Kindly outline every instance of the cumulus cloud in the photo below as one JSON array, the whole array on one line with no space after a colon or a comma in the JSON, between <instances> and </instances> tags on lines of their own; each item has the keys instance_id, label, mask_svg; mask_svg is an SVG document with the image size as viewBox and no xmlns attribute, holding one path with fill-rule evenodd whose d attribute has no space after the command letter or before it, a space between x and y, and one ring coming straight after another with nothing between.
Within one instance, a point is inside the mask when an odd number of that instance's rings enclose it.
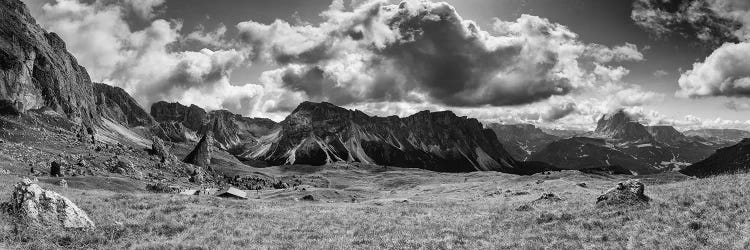
<instances>
[{"instance_id":1,"label":"cumulus cloud","mask_svg":"<svg viewBox=\"0 0 750 250\"><path fill-rule=\"evenodd\" d=\"M267 24L250 21L237 24L242 41L254 48L257 53L254 60L268 60L281 66L280 86L303 93L310 99L328 101L343 105L364 102L403 101L414 102L428 102L455 107L498 106L526 104L570 93L575 90L592 86L592 73L580 66L585 64L643 60L643 56L632 43L612 48L600 45L587 45L579 41L577 35L566 27L535 16L523 15L515 21L496 20L490 31L485 31L472 21L463 19L450 4L421 1L404 1L397 5L375 2L355 7L352 11L345 11L342 4L333 3L331 9L322 14L326 21L318 25L302 24L294 25L282 20Z\"/></svg>"},{"instance_id":2,"label":"cumulus cloud","mask_svg":"<svg viewBox=\"0 0 750 250\"><path fill-rule=\"evenodd\" d=\"M254 112L257 98L266 91L262 86L251 84L238 85L230 83L229 76L232 71L245 63L250 53L244 50L234 49L187 51L173 51L170 46L186 38L180 34L181 22L161 19L151 20L158 14L154 11L165 2L161 0L133 0L113 2L102 0L86 3L75 0L58 0L53 3L44 5L40 22L46 28L59 34L82 65L86 66L94 81L99 81L124 88L145 107L156 101L166 100L198 105L211 109L225 109L244 114ZM149 20L149 24L139 30L133 30L125 17L131 14ZM196 33L188 37L198 40L208 37L212 39L223 35L223 31L219 29L211 33Z\"/></svg>"},{"instance_id":3,"label":"cumulus cloud","mask_svg":"<svg viewBox=\"0 0 750 250\"><path fill-rule=\"evenodd\" d=\"M702 62L693 64L693 69L683 73L679 79L679 83L680 89L677 96L690 97L723 96L737 97L750 96L750 43L742 42L744 43L726 44L717 49Z\"/></svg>"},{"instance_id":4,"label":"cumulus cloud","mask_svg":"<svg viewBox=\"0 0 750 250\"><path fill-rule=\"evenodd\" d=\"M705 43L713 45L717 48L702 62L695 63L692 69L684 72L679 79L680 90L675 94L682 97L700 97L721 96L738 97L750 95L750 62L748 58L750 53L750 2L743 0L704 0L675 1L653 0L636 0L632 16L636 23L658 35L666 35L675 33L687 36L693 35Z\"/></svg>"},{"instance_id":5,"label":"cumulus cloud","mask_svg":"<svg viewBox=\"0 0 750 250\"><path fill-rule=\"evenodd\" d=\"M730 100L724 104L725 107L731 110L738 111L745 111L750 110L750 104L749 104L745 102L738 102L734 100Z\"/></svg>"}]
</instances>

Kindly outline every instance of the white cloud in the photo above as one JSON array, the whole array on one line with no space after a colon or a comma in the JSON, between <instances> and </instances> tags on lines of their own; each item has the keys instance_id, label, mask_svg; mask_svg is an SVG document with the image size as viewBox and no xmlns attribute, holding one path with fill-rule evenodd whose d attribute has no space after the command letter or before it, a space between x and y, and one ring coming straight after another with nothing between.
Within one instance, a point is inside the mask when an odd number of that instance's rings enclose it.
<instances>
[{"instance_id":1,"label":"white cloud","mask_svg":"<svg viewBox=\"0 0 750 250\"><path fill-rule=\"evenodd\" d=\"M182 23L161 19L151 20L149 25L139 30L133 30L125 18L131 11L141 18L150 19L155 17L154 9L163 4L164 0L132 0L121 2L96 1L91 3L86 3L75 0L58 0L54 3L44 5L40 22L51 31L58 33L66 42L70 50L88 70L94 81L99 81L124 88L145 107L159 100L177 101L187 104L194 104L211 109L225 109L244 114L254 112L257 98L265 92L262 86L250 84L231 84L228 75L235 69L242 66L247 59L248 51L231 49L190 51L172 51L169 46L185 38L180 33ZM218 31L207 36L220 36L222 32Z\"/></svg>"},{"instance_id":2,"label":"white cloud","mask_svg":"<svg viewBox=\"0 0 750 250\"><path fill-rule=\"evenodd\" d=\"M679 80L680 89L677 96L690 97L723 96L750 96L750 43L743 42L735 44L725 44L717 49L702 62L693 64L693 69L682 74Z\"/></svg>"}]
</instances>

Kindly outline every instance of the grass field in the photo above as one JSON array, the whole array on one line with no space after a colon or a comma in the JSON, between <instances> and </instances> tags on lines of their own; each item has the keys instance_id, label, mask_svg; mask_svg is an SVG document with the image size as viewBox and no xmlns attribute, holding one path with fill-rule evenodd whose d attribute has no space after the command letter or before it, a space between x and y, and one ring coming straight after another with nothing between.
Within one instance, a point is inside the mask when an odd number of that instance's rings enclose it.
<instances>
[{"instance_id":1,"label":"grass field","mask_svg":"<svg viewBox=\"0 0 750 250\"><path fill-rule=\"evenodd\" d=\"M307 173L330 179L332 188L312 188L262 192L250 197L261 199L231 200L209 197L136 193L119 193L97 190L64 189L46 184L41 184L68 197L86 211L98 227L91 231L58 231L26 229L15 233L8 214L0 214L0 248L49 249L57 248L92 249L360 249L385 248L410 249L487 249L510 248L541 249L749 249L750 242L750 175L742 174L646 186L646 193L654 200L646 208L597 208L594 204L597 196L623 178L581 174L573 171L524 177L493 173L442 174L416 170L395 169L384 172L346 169L332 170L317 169ZM6 175L1 177L0 198L9 199L12 186L19 178ZM563 201L537 200L543 192L554 192ZM298 201L304 194L312 194L318 201ZM532 208L525 211L516 211L525 204ZM360 197L354 201L345 199L353 196ZM586 188L576 186L585 181Z\"/></svg>"}]
</instances>

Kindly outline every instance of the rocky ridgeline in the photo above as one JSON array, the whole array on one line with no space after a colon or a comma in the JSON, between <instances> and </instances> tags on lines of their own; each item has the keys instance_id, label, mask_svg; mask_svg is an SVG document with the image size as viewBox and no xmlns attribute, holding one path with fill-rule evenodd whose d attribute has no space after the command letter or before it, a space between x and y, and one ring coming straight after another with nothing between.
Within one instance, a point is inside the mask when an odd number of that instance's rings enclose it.
<instances>
[{"instance_id":1,"label":"rocky ridgeline","mask_svg":"<svg viewBox=\"0 0 750 250\"><path fill-rule=\"evenodd\" d=\"M221 149L229 151L234 151L249 144L254 145L259 137L269 134L277 125L274 121L264 118L250 118L235 114L225 110L218 110L207 112L203 109L195 105L185 106L179 103L157 102L151 106L151 114L160 125L166 135L164 138L174 142L185 142L190 140L189 136L194 135L203 135L209 131L213 132L214 143L213 145Z\"/></svg>"},{"instance_id":2,"label":"rocky ridgeline","mask_svg":"<svg viewBox=\"0 0 750 250\"><path fill-rule=\"evenodd\" d=\"M423 111L408 117L400 118L395 116L385 117L371 117L359 111L341 108L329 103L303 102L280 125L280 131L267 137L255 147L242 154L243 157L267 161L273 165L290 164L303 164L320 165L341 161L356 162L405 167L413 167L437 171L452 172L464 172L482 170L493 170L514 173L525 173L528 169L523 169L504 149L491 130L485 129L477 120L457 116L450 111L440 112Z\"/></svg>"}]
</instances>

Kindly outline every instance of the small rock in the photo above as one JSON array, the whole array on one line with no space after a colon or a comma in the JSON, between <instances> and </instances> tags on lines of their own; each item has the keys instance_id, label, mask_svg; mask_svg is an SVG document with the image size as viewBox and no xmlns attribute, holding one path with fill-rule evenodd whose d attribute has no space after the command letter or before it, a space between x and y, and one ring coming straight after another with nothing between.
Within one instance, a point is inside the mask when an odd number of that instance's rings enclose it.
<instances>
[{"instance_id":1,"label":"small rock","mask_svg":"<svg viewBox=\"0 0 750 250\"><path fill-rule=\"evenodd\" d=\"M524 204L520 206L515 209L515 211L530 211L534 210L532 206L528 204Z\"/></svg>"},{"instance_id":2,"label":"small rock","mask_svg":"<svg viewBox=\"0 0 750 250\"><path fill-rule=\"evenodd\" d=\"M539 201L543 201L541 200L552 201L561 201L562 199L554 194L552 193L543 193L541 197L536 200Z\"/></svg>"},{"instance_id":3,"label":"small rock","mask_svg":"<svg viewBox=\"0 0 750 250\"><path fill-rule=\"evenodd\" d=\"M544 180L538 180L537 179L536 184L540 184L544 183Z\"/></svg>"},{"instance_id":4,"label":"small rock","mask_svg":"<svg viewBox=\"0 0 750 250\"><path fill-rule=\"evenodd\" d=\"M648 204L650 198L644 194L645 185L636 179L632 179L617 184L617 186L607 191L602 195L598 197L596 203L598 206L621 205L626 205L630 206L635 205L641 205Z\"/></svg>"},{"instance_id":5,"label":"small rock","mask_svg":"<svg viewBox=\"0 0 750 250\"><path fill-rule=\"evenodd\" d=\"M314 199L313 195L309 194L304 196L299 200L308 201L315 201L315 197Z\"/></svg>"},{"instance_id":6,"label":"small rock","mask_svg":"<svg viewBox=\"0 0 750 250\"><path fill-rule=\"evenodd\" d=\"M60 226L66 228L94 228L95 226L84 211L77 207L73 202L57 193L45 190L40 187L32 181L26 178L14 186L14 190L11 201L11 210L13 215L19 218L21 222L30 225L53 226Z\"/></svg>"},{"instance_id":7,"label":"small rock","mask_svg":"<svg viewBox=\"0 0 750 250\"><path fill-rule=\"evenodd\" d=\"M587 184L582 182L580 183L575 184L580 187L586 188L587 186Z\"/></svg>"},{"instance_id":8,"label":"small rock","mask_svg":"<svg viewBox=\"0 0 750 250\"><path fill-rule=\"evenodd\" d=\"M62 179L56 183L57 185L62 187L64 188L68 188L68 184L66 180L64 179Z\"/></svg>"}]
</instances>

